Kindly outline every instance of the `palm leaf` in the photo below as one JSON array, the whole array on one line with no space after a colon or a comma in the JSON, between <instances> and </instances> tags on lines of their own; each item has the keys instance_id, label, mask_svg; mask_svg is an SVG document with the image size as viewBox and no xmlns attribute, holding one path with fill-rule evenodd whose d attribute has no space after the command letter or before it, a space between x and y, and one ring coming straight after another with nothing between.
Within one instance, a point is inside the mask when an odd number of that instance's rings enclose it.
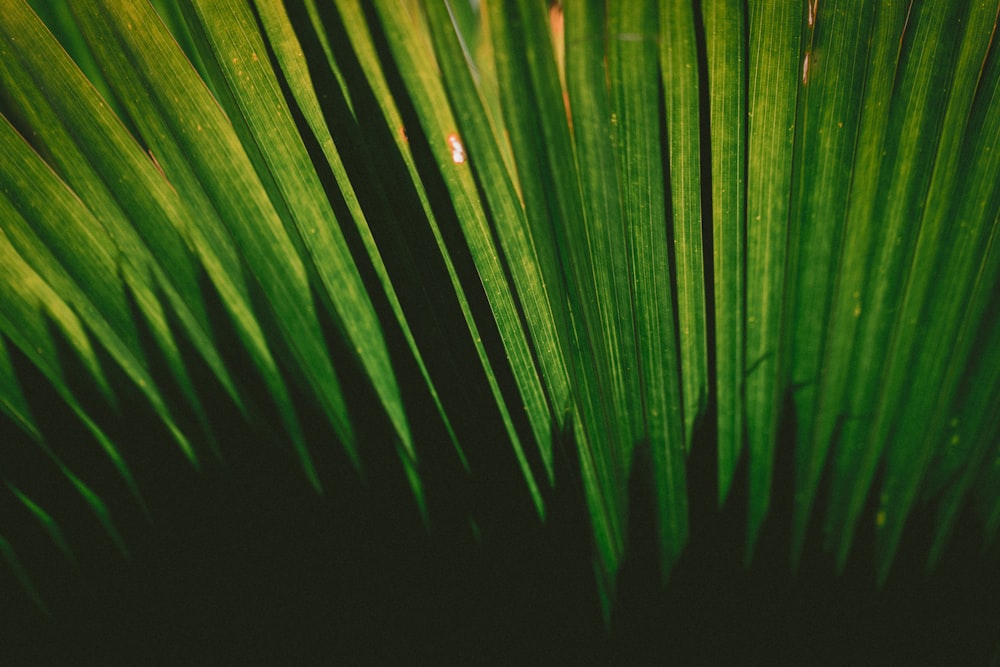
<instances>
[{"instance_id":1,"label":"palm leaf","mask_svg":"<svg viewBox=\"0 0 1000 667\"><path fill-rule=\"evenodd\" d=\"M56 6L15 0L0 16L0 410L126 555L115 483L146 508L132 465L141 458L116 429L125 392L134 392L193 467L224 465L213 410L218 394L290 452L315 488L323 487L315 433L331 433L358 471L374 447L393 452L428 527L435 519L429 476L443 450L473 482L491 473L472 464L496 440L469 432L468 394L485 395L524 483L517 490L544 520L562 459L575 457L605 616L611 612L630 537L642 532L632 501L647 492L655 510L660 574L665 580L681 558L689 535L689 501L703 492L687 474L706 453L715 466L711 494L721 506L747 481L747 562L770 519L790 514L792 561L797 564L816 525L842 568L860 530L876 539L876 573L885 581L917 501L937 504L931 562L939 560L966 505L978 508L987 539L1000 527L998 316L1000 175L996 2L816 2L793 4L702 2L389 2L281 3L274 0L104 0ZM23 464L4 469L5 498L72 562L81 552L51 498ZM32 366L99 449L65 450L51 446L35 393L22 386ZM0 525L0 551L28 596L45 609L15 532ZM779 458L794 456L794 495L779 488ZM87 456L110 462L114 485L83 465ZM19 456L4 442L0 465ZM316 413L331 431L302 422Z\"/></svg>"}]
</instances>

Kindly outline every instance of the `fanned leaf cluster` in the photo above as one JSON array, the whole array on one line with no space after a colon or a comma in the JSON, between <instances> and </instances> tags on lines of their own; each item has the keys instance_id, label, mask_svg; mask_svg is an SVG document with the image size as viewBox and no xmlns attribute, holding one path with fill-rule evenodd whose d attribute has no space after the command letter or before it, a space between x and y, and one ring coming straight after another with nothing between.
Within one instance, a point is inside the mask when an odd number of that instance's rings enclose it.
<instances>
[{"instance_id":1,"label":"fanned leaf cluster","mask_svg":"<svg viewBox=\"0 0 1000 667\"><path fill-rule=\"evenodd\" d=\"M0 409L25 437L0 444L3 514L35 522L71 561L74 547L64 536L65 517L47 504L53 484L69 486L122 551L128 550L105 497L123 488L144 507L131 465L141 450L115 433L124 391L137 394L195 468L218 457L208 392L218 393L295 454L309 483L322 488L311 443L302 424L303 402L315 407L359 471L364 447L393 447L427 522L415 409L434 409L456 460L468 469L463 440L452 426L464 382L491 394L528 491L542 517L557 447L575 447L592 524L597 577L608 600L626 547L629 483L653 483L663 577L677 560L688 536L686 461L692 447L717 447L719 503L725 502L744 456L749 481L748 558L770 510L776 442L790 431L797 462L792 557L799 558L819 500L825 541L843 566L857 530L876 531L878 573L886 577L913 504L935 500L939 519L931 559L940 555L961 508L973 500L990 541L1000 528L1000 66L996 1L808 0L798 3L649 0L504 1L316 0L85 0L54 4L12 0L0 16ZM71 452L50 447L46 414L22 390L30 367L93 442ZM359 368L394 442L367 442L360 434L341 362ZM0 549L18 579L41 606L15 542L0 535ZM445 350L456 338L473 349L479 368L455 368ZM422 387L402 387L400 365L415 368ZM874 525L861 524L866 499L878 497ZM248 372L267 397L248 390Z\"/></svg>"}]
</instances>

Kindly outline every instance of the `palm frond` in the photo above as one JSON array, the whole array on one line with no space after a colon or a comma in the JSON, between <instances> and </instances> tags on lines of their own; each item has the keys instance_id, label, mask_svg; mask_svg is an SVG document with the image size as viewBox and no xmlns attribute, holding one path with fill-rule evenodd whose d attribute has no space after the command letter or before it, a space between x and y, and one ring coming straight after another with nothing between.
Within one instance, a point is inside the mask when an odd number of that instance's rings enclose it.
<instances>
[{"instance_id":1,"label":"palm frond","mask_svg":"<svg viewBox=\"0 0 1000 667\"><path fill-rule=\"evenodd\" d=\"M878 577L885 581L916 502L938 502L931 560L939 559L962 508L977 507L988 540L1000 527L1000 352L997 348L1000 198L1000 80L996 2L658 2L409 1L280 3L275 0L80 0L65 9L13 0L0 17L0 410L52 475L57 471L124 554L127 541L113 518L129 496L147 512L133 464L143 456L115 427L135 395L194 468L226 459L216 440L213 392L287 448L317 491L324 488L311 416L321 415L347 460L365 476L366 452L379 447L395 455L424 522L434 526L426 475L443 455L474 480L477 449L497 445L458 424L476 422L463 393L487 395L525 483L517 489L544 519L559 457L573 447L592 528L594 564L607 612L611 609L630 531L630 497L647 485L657 516L660 574L667 579L689 536L689 456L710 449L717 466L713 495L722 506L743 476L748 480L747 560L774 511L776 451L786 441L794 450L795 485L790 527L792 561L799 562L815 519L842 568L860 529L876 535ZM6 502L34 521L68 560L78 551L60 510L11 444L0 446ZM45 413L23 386L26 366L35 370L96 446L83 454L49 445ZM0 551L29 596L45 607L14 542L0 536ZM91 458L111 467L114 482L86 467ZM876 497L878 509L867 526L863 508Z\"/></svg>"}]
</instances>

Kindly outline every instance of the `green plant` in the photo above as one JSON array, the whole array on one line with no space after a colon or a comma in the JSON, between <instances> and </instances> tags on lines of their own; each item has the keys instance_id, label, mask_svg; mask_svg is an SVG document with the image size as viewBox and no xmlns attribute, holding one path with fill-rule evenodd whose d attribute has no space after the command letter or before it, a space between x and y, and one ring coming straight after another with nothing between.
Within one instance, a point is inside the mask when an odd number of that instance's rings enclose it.
<instances>
[{"instance_id":1,"label":"green plant","mask_svg":"<svg viewBox=\"0 0 1000 667\"><path fill-rule=\"evenodd\" d=\"M537 2L298 2L201 1L36 3L46 22L18 0L0 14L0 334L0 408L26 437L3 445L4 502L38 521L68 558L73 556L35 466L48 466L76 491L121 550L128 548L98 487L116 485L87 471L103 455L141 508L143 491L130 472L142 449L114 435L124 392L136 392L194 467L221 456L213 436L212 401L227 400L293 450L309 483L323 487L301 416L315 406L359 471L364 448L389 445L361 437L346 378L362 375L408 479L415 502L428 524L414 411L434 412L463 467L468 447L487 446L452 427L465 388L491 394L537 511L543 518L555 448L576 446L594 538L595 571L608 605L626 542L629 479L638 459L654 481L662 577L678 559L688 535L686 460L693 446L718 447L719 503L725 502L741 457L749 457L748 557L770 509L775 444L783 421L793 424L797 472L791 557L800 555L824 474L830 479L823 535L843 566L867 496L877 494L878 573L885 579L914 502L935 500L939 516L931 560L940 555L960 508L973 498L990 541L1000 525L1000 374L997 229L1000 221L1000 61L994 41L996 2L573 2L563 9ZM46 416L21 390L26 368L34 366L103 452L56 452L46 443ZM14 543L0 536L0 549L27 591L35 591ZM479 368L455 368L446 348L456 340L473 350ZM706 444L693 436L703 419L716 421L717 440ZM400 367L423 386L403 387Z\"/></svg>"}]
</instances>

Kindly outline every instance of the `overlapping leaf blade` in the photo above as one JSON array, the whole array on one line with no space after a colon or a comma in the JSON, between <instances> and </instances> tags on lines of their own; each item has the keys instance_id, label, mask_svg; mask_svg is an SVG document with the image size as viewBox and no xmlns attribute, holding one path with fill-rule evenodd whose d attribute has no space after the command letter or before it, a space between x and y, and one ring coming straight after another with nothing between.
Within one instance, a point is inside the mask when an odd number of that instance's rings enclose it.
<instances>
[{"instance_id":1,"label":"overlapping leaf blade","mask_svg":"<svg viewBox=\"0 0 1000 667\"><path fill-rule=\"evenodd\" d=\"M389 300L394 314L401 328L454 445L460 457L465 458L425 362L418 347L378 248L361 205L354 191L341 156L323 118L320 105L301 47L286 13L277 3L256 3L258 14L276 58L298 107L320 144L363 241L365 248Z\"/></svg>"},{"instance_id":2,"label":"overlapping leaf blade","mask_svg":"<svg viewBox=\"0 0 1000 667\"><path fill-rule=\"evenodd\" d=\"M310 275L314 273L325 297L322 303L331 305L336 321L361 362L402 445L404 467L413 470L417 465L417 455L380 323L311 159L304 145L267 55L267 47L248 2L191 2L190 20L197 43L206 51L204 59L221 79L216 87L268 195ZM416 477L411 477L419 506L423 509L422 491ZM275 40L274 48L281 48L281 43Z\"/></svg>"},{"instance_id":3,"label":"overlapping leaf blade","mask_svg":"<svg viewBox=\"0 0 1000 667\"><path fill-rule=\"evenodd\" d=\"M293 368L319 400L351 459L357 461L356 442L337 377L330 363L309 290L305 267L227 118L148 6L80 3L77 17L98 58L115 85L122 86L121 98L163 170L181 196L197 226L188 223L184 231L194 236L192 243L227 304L239 313L238 324L253 331L250 295L256 291L265 303L264 328L274 328L294 364ZM269 361L262 335L251 335L256 344L253 351L283 410L286 428L294 434L299 429L273 362ZM292 435L303 467L314 486L319 483L302 435ZM128 90L145 90L149 95L123 95ZM246 287L232 283L248 273ZM215 169L220 162L230 165L231 169ZM140 36L134 27L147 27Z\"/></svg>"},{"instance_id":4,"label":"overlapping leaf blade","mask_svg":"<svg viewBox=\"0 0 1000 667\"><path fill-rule=\"evenodd\" d=\"M641 406L641 430L636 433L651 450L652 475L656 481L662 574L664 579L680 555L688 534L687 492L685 474L685 426L675 314L676 301L671 278L672 271L668 235L660 129L660 92L657 5L654 1L610 3L609 10L609 65L625 235L629 249L629 284L631 288L638 364L634 373L638 376L642 392L638 406L633 398L632 411Z\"/></svg>"},{"instance_id":5,"label":"overlapping leaf blade","mask_svg":"<svg viewBox=\"0 0 1000 667\"><path fill-rule=\"evenodd\" d=\"M161 293L171 305L191 341L230 394L240 404L234 385L205 332L207 318L194 266L180 238L162 221L172 213L164 197L175 195L149 157L142 152L101 99L72 66L57 45L45 39L44 27L21 8L13 8L4 15L17 30L7 35L34 35L40 40L36 49L21 53L23 58L5 58L3 70L7 89L23 92L11 99L8 111L31 130L30 137L50 162L44 165L4 128L8 156L21 155L11 175L15 182L28 176L38 200L61 205L54 213L23 199L34 233L22 234L22 252L29 242L33 255L43 254L46 274L63 273L54 262L61 262L67 275L74 278L102 315L93 315L93 308L82 311L105 340L121 337L137 360L141 361L127 290L147 319L177 381L188 389L189 403L199 409L160 302ZM135 364L125 363L126 370L155 398L157 388L139 376ZM122 360L120 346L109 345L110 351ZM130 220L128 212L145 211L146 215ZM56 168L66 184L58 183L51 170ZM46 94L46 90L58 90L64 85L66 94ZM77 105L92 113L73 113ZM109 322L101 329L101 316Z\"/></svg>"},{"instance_id":6,"label":"overlapping leaf blade","mask_svg":"<svg viewBox=\"0 0 1000 667\"><path fill-rule=\"evenodd\" d=\"M60 346L65 340L95 379L96 387L106 400L112 396L86 328L70 307L17 253L5 234L0 234L0 288L0 333L13 341L48 379L77 416L84 422L140 505L143 504L131 472L117 448L104 433L100 426L87 417L87 412L74 394L62 362ZM0 213L5 213L8 220L12 215L4 199L0 197Z\"/></svg>"},{"instance_id":7,"label":"overlapping leaf blade","mask_svg":"<svg viewBox=\"0 0 1000 667\"><path fill-rule=\"evenodd\" d=\"M451 197L462 232L477 269L499 331L548 476L551 481L551 439L554 429L553 407L541 383L540 370L535 364L533 350L496 244L470 168L495 169L499 164L491 158L489 141L481 141L482 157L466 154L465 130L474 135L483 128L476 115L475 97L470 97L467 112L473 118L460 129L448 102L444 87L438 76L433 44L412 34L412 22L422 15L418 7L381 3L378 7L382 22L394 45L396 62L407 84L425 135ZM536 477L508 411L507 399L502 396L489 360L483 347L461 285L453 283L463 309L466 323L472 334L493 395L505 421L507 432L539 513L545 512ZM456 83L456 94L469 94L461 85L466 65L464 55L456 52L451 17L438 7L439 12L430 19L442 53L442 66ZM506 174L501 170L487 173L495 179L494 193L500 198L491 205L510 205L509 190L505 191ZM546 348L547 355L542 356L558 388L558 378L565 374L556 348ZM531 255L522 258L530 272ZM443 256L449 252L439 240ZM524 236L515 238L515 242L524 243ZM544 305L544 301L535 301L534 306ZM533 293L532 298L539 299L540 293Z\"/></svg>"},{"instance_id":8,"label":"overlapping leaf blade","mask_svg":"<svg viewBox=\"0 0 1000 667\"><path fill-rule=\"evenodd\" d=\"M942 134L937 148L912 263L906 275L906 285L895 316L893 342L879 401L880 413L872 430L871 440L887 442L887 466L878 523L878 567L881 579L886 577L902 533L905 521L949 416L942 410L935 410L941 395L954 395L959 375L949 370L966 367L971 345L968 334L960 341L962 325L978 326L979 321L967 322L966 309L974 305L973 292L978 276L993 269L983 263L989 260L992 212L1000 209L1000 164L994 151L981 150L1000 141L1000 101L995 67L987 69L983 90L978 90L979 79L952 75L946 106L941 110ZM988 2L977 2L959 20L959 44L954 72L982 72L996 27L997 9ZM969 128L968 121L978 124L986 121L986 127ZM913 328L916 323L922 329L917 336Z\"/></svg>"},{"instance_id":9,"label":"overlapping leaf blade","mask_svg":"<svg viewBox=\"0 0 1000 667\"><path fill-rule=\"evenodd\" d=\"M796 403L806 428L813 423L809 433L802 432L798 460L798 506L800 510L796 519L797 542L803 539L811 501L815 494L828 452L847 420L853 418L846 406L848 384L852 374L851 355L859 318L862 312L861 291L867 283L874 243L873 236L877 227L873 212L888 121L888 113L900 42L906 20L906 3L885 3L875 12L870 41L871 47L867 54L862 106L841 250L837 258L833 295L819 377L795 374L802 372L811 373L808 355L803 355L803 372L793 365L793 379L808 386L813 381L819 382L811 406L805 399L811 398L809 392L796 399ZM840 438L833 461L846 455L855 444ZM828 543L833 532L832 515L836 508L830 507L825 522ZM816 317L797 306L803 314L800 323ZM803 303L808 297L805 292L796 303ZM848 490L842 486L830 496ZM816 247L800 242L799 248ZM794 329L806 328L804 324L797 324Z\"/></svg>"},{"instance_id":10,"label":"overlapping leaf blade","mask_svg":"<svg viewBox=\"0 0 1000 667\"><path fill-rule=\"evenodd\" d=\"M143 352L132 320L124 278L130 271L113 251L114 244L103 228L44 163L14 133L5 122L0 128L0 147L19 169L1 174L20 198L15 204L4 199L1 205L6 223L5 238L38 276L52 287L52 294L38 297L41 304L57 295L78 315L97 339L145 395L174 435L186 455L197 465L197 456L188 438L177 425L158 387L142 360ZM165 321L161 316L158 323L159 341L170 359L177 378L190 389L191 385ZM117 400L102 380L103 374L92 354L82 354L110 402ZM72 337L78 350L85 351L87 344L81 335ZM96 305L79 284L102 287L92 290ZM15 207L33 216L31 222L22 217ZM48 244L35 233L35 228L45 233ZM154 295L146 301L159 306ZM128 281L143 288L142 281Z\"/></svg>"},{"instance_id":11,"label":"overlapping leaf blade","mask_svg":"<svg viewBox=\"0 0 1000 667\"><path fill-rule=\"evenodd\" d=\"M567 7L564 16L568 111L573 135L576 157L579 164L597 166L580 170L581 186L587 223L582 230L595 261L595 301L601 313L601 326L612 354L609 360L613 385L610 389L616 415L628 415L627 428L630 441L641 437L644 430L643 412L633 408L642 405L642 390L639 377L632 298L629 279L630 261L620 192L614 129L615 118L607 83L609 79L605 10L599 2L583 2Z\"/></svg>"},{"instance_id":12,"label":"overlapping leaf blade","mask_svg":"<svg viewBox=\"0 0 1000 667\"><path fill-rule=\"evenodd\" d=\"M627 477L630 467L633 443L629 439L631 417L614 418L608 342L600 329L601 313L594 297L597 293L595 259L589 248L576 156L573 151L561 86L545 14L532 2L488 5L500 88L507 93L501 100L526 214L541 257L542 271L549 289L563 294L554 312L561 348L566 351L573 391L577 441L600 566L607 583L612 583L623 553L627 512Z\"/></svg>"},{"instance_id":13,"label":"overlapping leaf blade","mask_svg":"<svg viewBox=\"0 0 1000 667\"><path fill-rule=\"evenodd\" d=\"M523 324L532 344L531 353L537 360L537 370L530 369L526 359L514 368L522 396L529 411L534 433L551 476L552 435L560 426L570 405L569 384L563 354L558 342L553 313L553 290L546 282L540 266L538 242L532 234L518 199L512 175L505 168L482 97L475 87L466 56L450 16L440 5L429 5L428 19L452 106L456 110L459 128L468 145L477 149L469 159L481 182L493 184L485 190L485 197L504 262L509 269L517 301L523 313Z\"/></svg>"},{"instance_id":14,"label":"overlapping leaf blade","mask_svg":"<svg viewBox=\"0 0 1000 667\"><path fill-rule=\"evenodd\" d=\"M832 308L836 295L839 262L844 248L853 169L865 169L871 146L857 145L864 101L881 88L866 88L866 69L871 48L869 42L875 22L873 1L860 5L848 0L827 2L807 15L803 49L810 59L804 66L807 85L803 85L797 118L796 161L792 198L794 224L790 225L784 340L796 432L796 486L792 536L793 561L800 557L830 443L830 432L817 435L820 423L829 427L832 415L823 412L817 398L827 387L823 365L825 341L834 327ZM871 129L874 112L868 112L866 121ZM833 372L850 370L844 365L838 365ZM880 108L877 97L869 108Z\"/></svg>"},{"instance_id":15,"label":"overlapping leaf blade","mask_svg":"<svg viewBox=\"0 0 1000 667\"><path fill-rule=\"evenodd\" d=\"M962 2L943 5L913 6L904 42L893 102L888 111L888 125L874 203L868 222L873 230L871 252L866 258L870 271L864 283L841 289L860 293L861 309L850 361L851 366L870 370L864 376L855 376L851 382L841 438L841 448L833 471L830 525L835 527L839 563L844 564L857 520L885 447L885 440L870 436L883 407L878 401L886 352L894 350L892 323L906 284L906 278L921 227L919 221L932 174L933 160L924 155L938 150L944 116L936 102L940 90L948 90L959 46L957 30L967 12Z\"/></svg>"}]
</instances>

